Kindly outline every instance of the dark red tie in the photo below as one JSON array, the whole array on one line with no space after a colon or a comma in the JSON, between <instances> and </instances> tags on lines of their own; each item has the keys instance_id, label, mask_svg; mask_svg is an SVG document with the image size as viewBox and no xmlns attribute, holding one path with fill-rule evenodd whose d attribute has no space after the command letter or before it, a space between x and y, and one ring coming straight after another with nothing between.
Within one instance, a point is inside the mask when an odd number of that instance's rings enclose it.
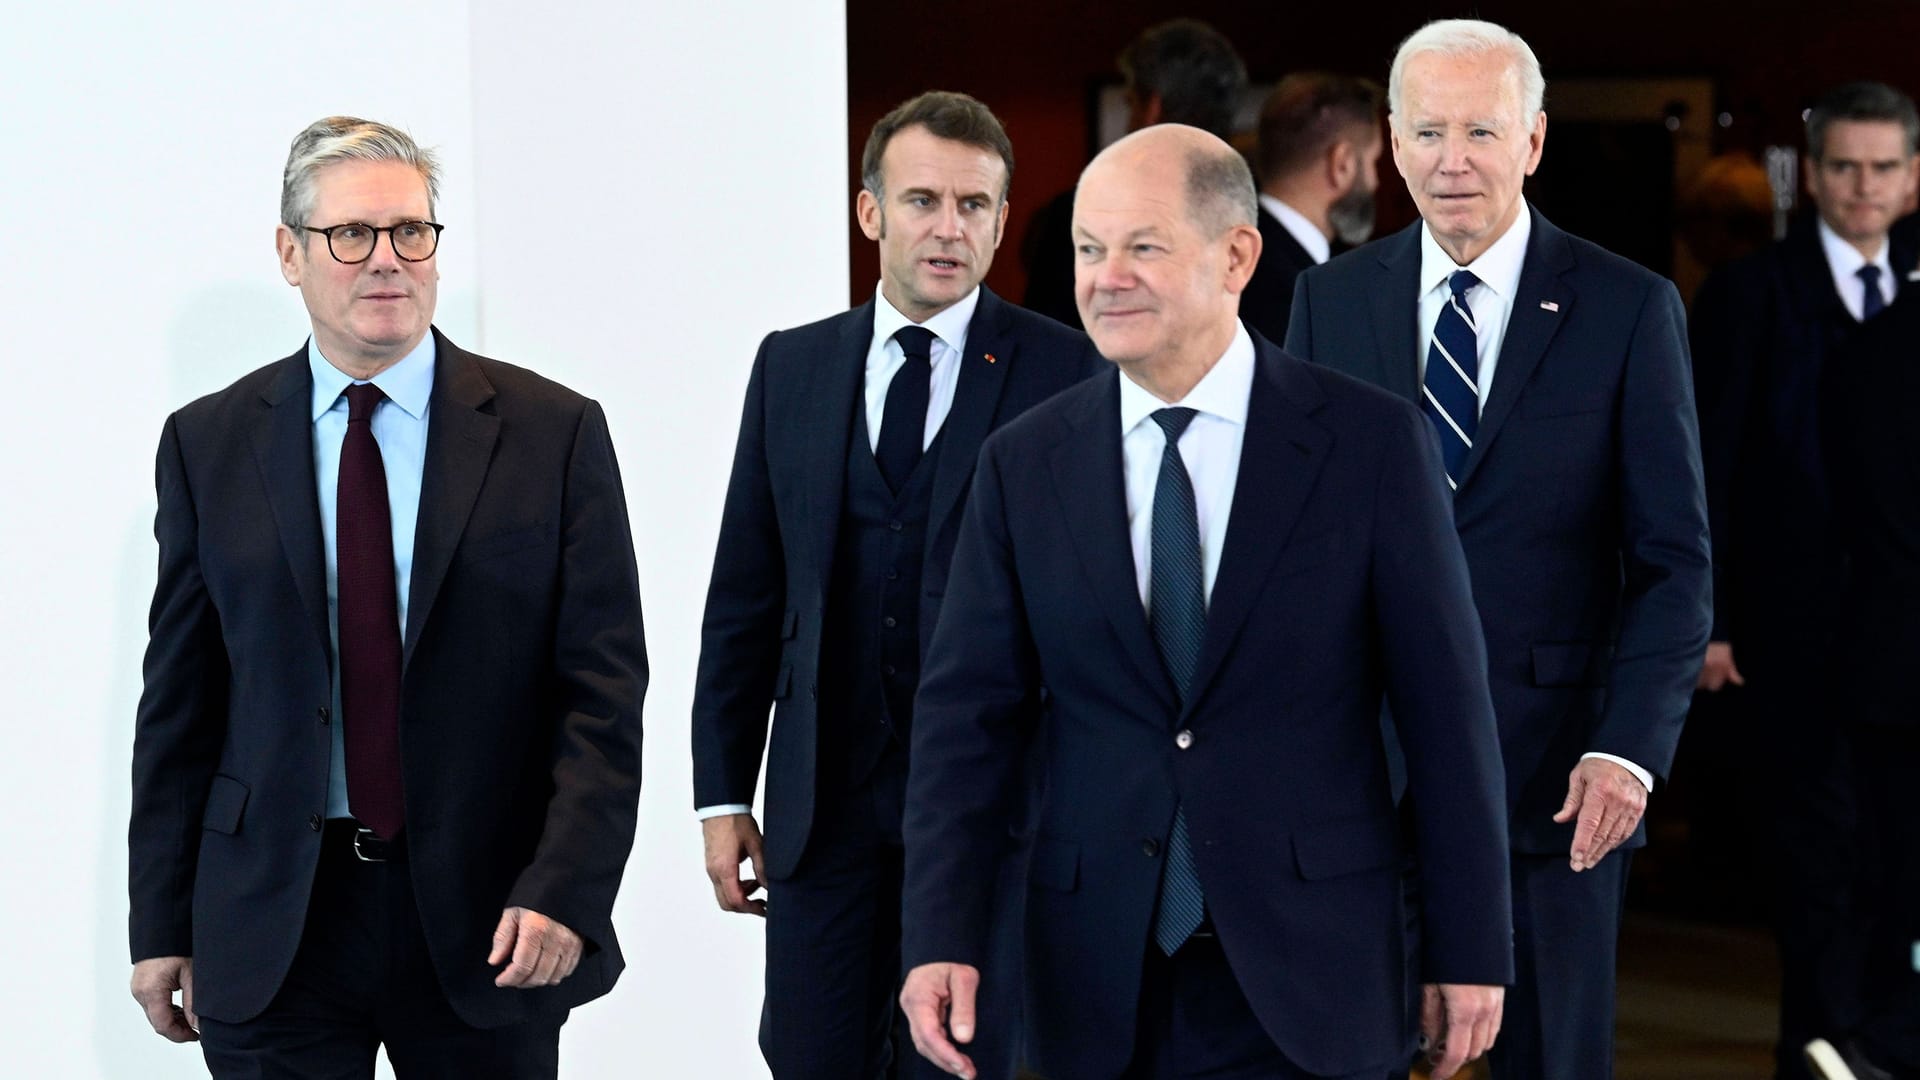
<instances>
[{"instance_id":1,"label":"dark red tie","mask_svg":"<svg viewBox=\"0 0 1920 1080\"><path fill-rule=\"evenodd\" d=\"M372 413L384 394L373 384L348 385L349 419L339 462L337 508L337 558L338 626L347 786L353 816L383 839L397 837L404 824L403 785L398 738L401 656L393 543L386 480L379 448L371 428Z\"/></svg>"}]
</instances>

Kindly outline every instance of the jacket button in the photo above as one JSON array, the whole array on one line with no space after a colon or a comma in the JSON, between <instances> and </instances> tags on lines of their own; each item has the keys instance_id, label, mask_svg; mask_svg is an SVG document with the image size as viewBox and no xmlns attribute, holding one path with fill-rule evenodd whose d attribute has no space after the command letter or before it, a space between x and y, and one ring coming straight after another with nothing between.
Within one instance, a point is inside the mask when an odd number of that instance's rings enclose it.
<instances>
[{"instance_id":1,"label":"jacket button","mask_svg":"<svg viewBox=\"0 0 1920 1080\"><path fill-rule=\"evenodd\" d=\"M891 629L897 627L897 621L895 617L891 616L885 616L882 621L884 627Z\"/></svg>"},{"instance_id":2,"label":"jacket button","mask_svg":"<svg viewBox=\"0 0 1920 1080\"><path fill-rule=\"evenodd\" d=\"M328 707L323 705L317 708L316 714L320 724L325 725L329 724L330 720L330 711Z\"/></svg>"},{"instance_id":3,"label":"jacket button","mask_svg":"<svg viewBox=\"0 0 1920 1080\"><path fill-rule=\"evenodd\" d=\"M884 579L888 581L894 581L899 579L899 571L893 567L888 567L884 574Z\"/></svg>"},{"instance_id":4,"label":"jacket button","mask_svg":"<svg viewBox=\"0 0 1920 1080\"><path fill-rule=\"evenodd\" d=\"M1175 743L1178 748L1184 750L1189 748L1193 745L1194 737L1191 731L1183 729L1175 735Z\"/></svg>"},{"instance_id":5,"label":"jacket button","mask_svg":"<svg viewBox=\"0 0 1920 1080\"><path fill-rule=\"evenodd\" d=\"M1151 858L1158 854L1159 846L1157 841L1151 837L1143 841L1141 850L1144 856Z\"/></svg>"},{"instance_id":6,"label":"jacket button","mask_svg":"<svg viewBox=\"0 0 1920 1080\"><path fill-rule=\"evenodd\" d=\"M897 669L895 665L889 664L885 664L882 668L883 674L888 677L894 677L897 673Z\"/></svg>"},{"instance_id":7,"label":"jacket button","mask_svg":"<svg viewBox=\"0 0 1920 1080\"><path fill-rule=\"evenodd\" d=\"M889 522L888 527L890 531L899 532L903 530L904 526L902 521L896 519Z\"/></svg>"},{"instance_id":8,"label":"jacket button","mask_svg":"<svg viewBox=\"0 0 1920 1080\"><path fill-rule=\"evenodd\" d=\"M309 816L308 823L311 830L318 832L323 828L324 820L322 815L316 813Z\"/></svg>"}]
</instances>

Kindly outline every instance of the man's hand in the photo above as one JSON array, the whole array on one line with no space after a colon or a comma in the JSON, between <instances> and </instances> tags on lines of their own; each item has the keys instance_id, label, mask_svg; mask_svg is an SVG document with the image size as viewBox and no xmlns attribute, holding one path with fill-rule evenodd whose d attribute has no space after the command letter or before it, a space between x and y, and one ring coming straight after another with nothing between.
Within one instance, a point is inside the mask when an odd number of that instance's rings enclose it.
<instances>
[{"instance_id":1,"label":"man's hand","mask_svg":"<svg viewBox=\"0 0 1920 1080\"><path fill-rule=\"evenodd\" d=\"M732 912L765 916L765 899L750 899L751 894L760 889L764 881L762 836L751 814L728 814L702 820L706 868L713 885L716 899L721 909ZM751 861L753 878L743 878L739 870L743 861Z\"/></svg>"},{"instance_id":2,"label":"man's hand","mask_svg":"<svg viewBox=\"0 0 1920 1080\"><path fill-rule=\"evenodd\" d=\"M139 1002L155 1032L174 1042L192 1042L198 1039L199 1018L193 1010L192 961L190 957L170 956L144 959L134 965L130 983L131 995ZM173 1005L173 992L181 991L182 1004Z\"/></svg>"},{"instance_id":3,"label":"man's hand","mask_svg":"<svg viewBox=\"0 0 1920 1080\"><path fill-rule=\"evenodd\" d=\"M1731 642L1713 641L1708 644L1703 665L1697 680L1696 689L1715 693L1729 684L1736 687L1744 686L1745 680L1735 664Z\"/></svg>"},{"instance_id":4,"label":"man's hand","mask_svg":"<svg viewBox=\"0 0 1920 1080\"><path fill-rule=\"evenodd\" d=\"M1421 1024L1433 1080L1447 1080L1468 1063L1481 1057L1491 1049L1499 1032L1503 1013L1504 986L1428 984L1424 987Z\"/></svg>"},{"instance_id":5,"label":"man's hand","mask_svg":"<svg viewBox=\"0 0 1920 1080\"><path fill-rule=\"evenodd\" d=\"M1571 867L1576 872L1595 867L1611 851L1632 834L1645 810L1648 794L1646 787L1637 777L1616 763L1602 758L1586 758L1571 772L1569 791L1562 808L1551 820L1559 823L1579 819L1570 850Z\"/></svg>"},{"instance_id":6,"label":"man's hand","mask_svg":"<svg viewBox=\"0 0 1920 1080\"><path fill-rule=\"evenodd\" d=\"M910 1026L914 1045L922 1056L953 1075L971 1080L977 1076L977 1071L969 1058L957 1050L953 1043L970 1043L974 1035L976 997L980 979L979 971L974 966L952 963L931 963L918 966L908 973L899 1001Z\"/></svg>"},{"instance_id":7,"label":"man's hand","mask_svg":"<svg viewBox=\"0 0 1920 1080\"><path fill-rule=\"evenodd\" d=\"M537 912L521 907L506 908L493 936L493 946L486 963L495 966L512 959L494 982L497 987L535 988L556 985L574 972L583 952L582 938L570 928Z\"/></svg>"}]
</instances>

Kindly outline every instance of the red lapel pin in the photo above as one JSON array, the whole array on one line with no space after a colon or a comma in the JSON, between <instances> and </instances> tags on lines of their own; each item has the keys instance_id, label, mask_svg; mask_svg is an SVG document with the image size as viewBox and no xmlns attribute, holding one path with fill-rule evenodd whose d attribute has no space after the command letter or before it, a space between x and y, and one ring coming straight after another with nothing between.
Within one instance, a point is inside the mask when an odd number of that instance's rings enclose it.
<instances>
[{"instance_id":1,"label":"red lapel pin","mask_svg":"<svg viewBox=\"0 0 1920 1080\"><path fill-rule=\"evenodd\" d=\"M991 364L997 362L996 357L990 353L985 353L985 360Z\"/></svg>"}]
</instances>

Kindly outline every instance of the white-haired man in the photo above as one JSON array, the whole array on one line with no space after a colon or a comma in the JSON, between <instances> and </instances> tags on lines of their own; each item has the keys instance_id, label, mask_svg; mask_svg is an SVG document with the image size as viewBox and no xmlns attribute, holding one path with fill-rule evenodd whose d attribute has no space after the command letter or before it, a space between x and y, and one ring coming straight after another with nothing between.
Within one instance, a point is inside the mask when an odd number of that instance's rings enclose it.
<instances>
[{"instance_id":1,"label":"white-haired man","mask_svg":"<svg viewBox=\"0 0 1920 1080\"><path fill-rule=\"evenodd\" d=\"M1615 953L1628 850L1645 843L1640 820L1655 777L1668 769L1708 637L1711 583L1701 465L1681 305L1671 282L1558 229L1524 202L1522 184L1540 162L1546 130L1539 65L1523 39L1489 22L1449 20L1429 24L1403 41L1389 74L1390 148L1423 220L1396 236L1303 273L1297 285L1287 350L1392 388L1421 405L1440 444L1487 647L1507 777L1518 977L1492 1061L1495 1077L1610 1077Z\"/></svg>"}]
</instances>

